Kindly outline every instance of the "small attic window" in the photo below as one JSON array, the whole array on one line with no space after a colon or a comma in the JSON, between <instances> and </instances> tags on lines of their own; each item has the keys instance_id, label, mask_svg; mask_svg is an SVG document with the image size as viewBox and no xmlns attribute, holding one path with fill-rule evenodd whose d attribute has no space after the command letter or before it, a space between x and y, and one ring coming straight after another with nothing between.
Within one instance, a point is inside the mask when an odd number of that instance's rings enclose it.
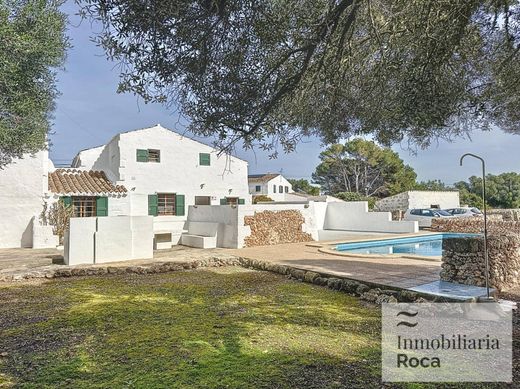
<instances>
[{"instance_id":1,"label":"small attic window","mask_svg":"<svg viewBox=\"0 0 520 389\"><path fill-rule=\"evenodd\" d=\"M136 158L137 162L156 162L156 163L160 162L160 150L154 149L137 149L136 154Z\"/></svg>"},{"instance_id":2,"label":"small attic window","mask_svg":"<svg viewBox=\"0 0 520 389\"><path fill-rule=\"evenodd\" d=\"M148 152L148 161L150 162L154 162L159 163L160 161L160 150L153 149L149 149Z\"/></svg>"}]
</instances>

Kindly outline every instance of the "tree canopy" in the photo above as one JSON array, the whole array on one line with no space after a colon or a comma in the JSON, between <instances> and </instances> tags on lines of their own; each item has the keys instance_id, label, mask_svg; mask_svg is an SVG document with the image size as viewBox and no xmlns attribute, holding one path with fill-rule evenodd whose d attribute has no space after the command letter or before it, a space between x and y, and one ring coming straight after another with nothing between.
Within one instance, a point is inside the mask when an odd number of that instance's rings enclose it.
<instances>
[{"instance_id":1,"label":"tree canopy","mask_svg":"<svg viewBox=\"0 0 520 389\"><path fill-rule=\"evenodd\" d=\"M500 208L520 208L520 174L513 172L508 172L497 175L488 174L486 177L486 194L487 202L490 206ZM462 192L460 193L466 192L472 195L481 197L482 189L482 178L474 176L470 177L468 182L459 182L454 185Z\"/></svg>"},{"instance_id":2,"label":"tree canopy","mask_svg":"<svg viewBox=\"0 0 520 389\"><path fill-rule=\"evenodd\" d=\"M320 188L316 186L311 185L306 179L288 179L292 186L293 191L295 192L307 194L314 196L318 196L320 193Z\"/></svg>"},{"instance_id":3,"label":"tree canopy","mask_svg":"<svg viewBox=\"0 0 520 389\"><path fill-rule=\"evenodd\" d=\"M366 196L373 196L382 197L402 192L413 188L416 184L416 175L413 169L402 161L397 153L386 147L380 147L372 141L365 140L357 138L345 143L332 145L320 154L320 162L312 176L314 182L321 185L323 191L329 194L335 194L341 192L354 192Z\"/></svg>"},{"instance_id":4,"label":"tree canopy","mask_svg":"<svg viewBox=\"0 0 520 389\"><path fill-rule=\"evenodd\" d=\"M121 67L120 92L132 92L150 101L179 106L182 113L191 119L190 129L199 135L214 135L221 146L229 146L242 139L246 147L256 143L269 150L279 143L289 152L303 135L318 134L327 144L355 135L372 134L377 141L385 145L405 139L419 146L426 146L436 137L448 138L466 133L470 128L487 129L492 123L514 133L520 132L520 0L261 0L173 0L169 1L77 0L83 4L83 14L100 21L103 27L96 40Z\"/></svg>"},{"instance_id":5,"label":"tree canopy","mask_svg":"<svg viewBox=\"0 0 520 389\"><path fill-rule=\"evenodd\" d=\"M56 77L54 69L63 63L68 40L64 35L66 18L59 10L60 1L44 0L8 0L0 3L0 149L0 166L10 162L13 157L18 157L27 152L35 152L45 147L55 99L57 93L55 83Z\"/></svg>"}]
</instances>

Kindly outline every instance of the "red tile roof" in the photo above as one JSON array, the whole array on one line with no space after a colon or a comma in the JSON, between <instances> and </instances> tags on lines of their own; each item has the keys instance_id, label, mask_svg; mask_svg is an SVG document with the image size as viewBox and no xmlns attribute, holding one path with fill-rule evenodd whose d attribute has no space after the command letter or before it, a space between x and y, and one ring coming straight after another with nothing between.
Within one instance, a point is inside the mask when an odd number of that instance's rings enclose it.
<instances>
[{"instance_id":1,"label":"red tile roof","mask_svg":"<svg viewBox=\"0 0 520 389\"><path fill-rule=\"evenodd\" d=\"M114 185L106 176L104 172L100 171L91 171L75 169L58 169L53 172L49 173L48 187L51 192L59 194L82 194L115 193L126 193L127 189L121 185Z\"/></svg>"}]
</instances>

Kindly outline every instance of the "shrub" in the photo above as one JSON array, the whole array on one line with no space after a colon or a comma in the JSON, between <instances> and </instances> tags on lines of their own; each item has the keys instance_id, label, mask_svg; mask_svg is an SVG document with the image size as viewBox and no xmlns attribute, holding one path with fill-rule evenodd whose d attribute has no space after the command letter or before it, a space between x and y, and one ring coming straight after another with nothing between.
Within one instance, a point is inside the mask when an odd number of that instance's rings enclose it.
<instances>
[{"instance_id":1,"label":"shrub","mask_svg":"<svg viewBox=\"0 0 520 389\"><path fill-rule=\"evenodd\" d=\"M253 196L253 201L252 199L253 204L256 204L260 202L271 202L273 201L269 196L265 195L256 195L258 196Z\"/></svg>"}]
</instances>

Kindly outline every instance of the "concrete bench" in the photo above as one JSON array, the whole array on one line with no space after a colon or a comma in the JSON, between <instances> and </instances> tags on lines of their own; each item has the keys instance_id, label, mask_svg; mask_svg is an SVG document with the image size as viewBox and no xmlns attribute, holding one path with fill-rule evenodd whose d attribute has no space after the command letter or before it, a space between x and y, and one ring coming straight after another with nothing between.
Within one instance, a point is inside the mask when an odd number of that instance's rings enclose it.
<instances>
[{"instance_id":1,"label":"concrete bench","mask_svg":"<svg viewBox=\"0 0 520 389\"><path fill-rule=\"evenodd\" d=\"M186 246L192 247L203 248L217 248L217 239L218 223L204 222L188 222L187 228L188 232L182 234L181 239L181 243Z\"/></svg>"}]
</instances>

